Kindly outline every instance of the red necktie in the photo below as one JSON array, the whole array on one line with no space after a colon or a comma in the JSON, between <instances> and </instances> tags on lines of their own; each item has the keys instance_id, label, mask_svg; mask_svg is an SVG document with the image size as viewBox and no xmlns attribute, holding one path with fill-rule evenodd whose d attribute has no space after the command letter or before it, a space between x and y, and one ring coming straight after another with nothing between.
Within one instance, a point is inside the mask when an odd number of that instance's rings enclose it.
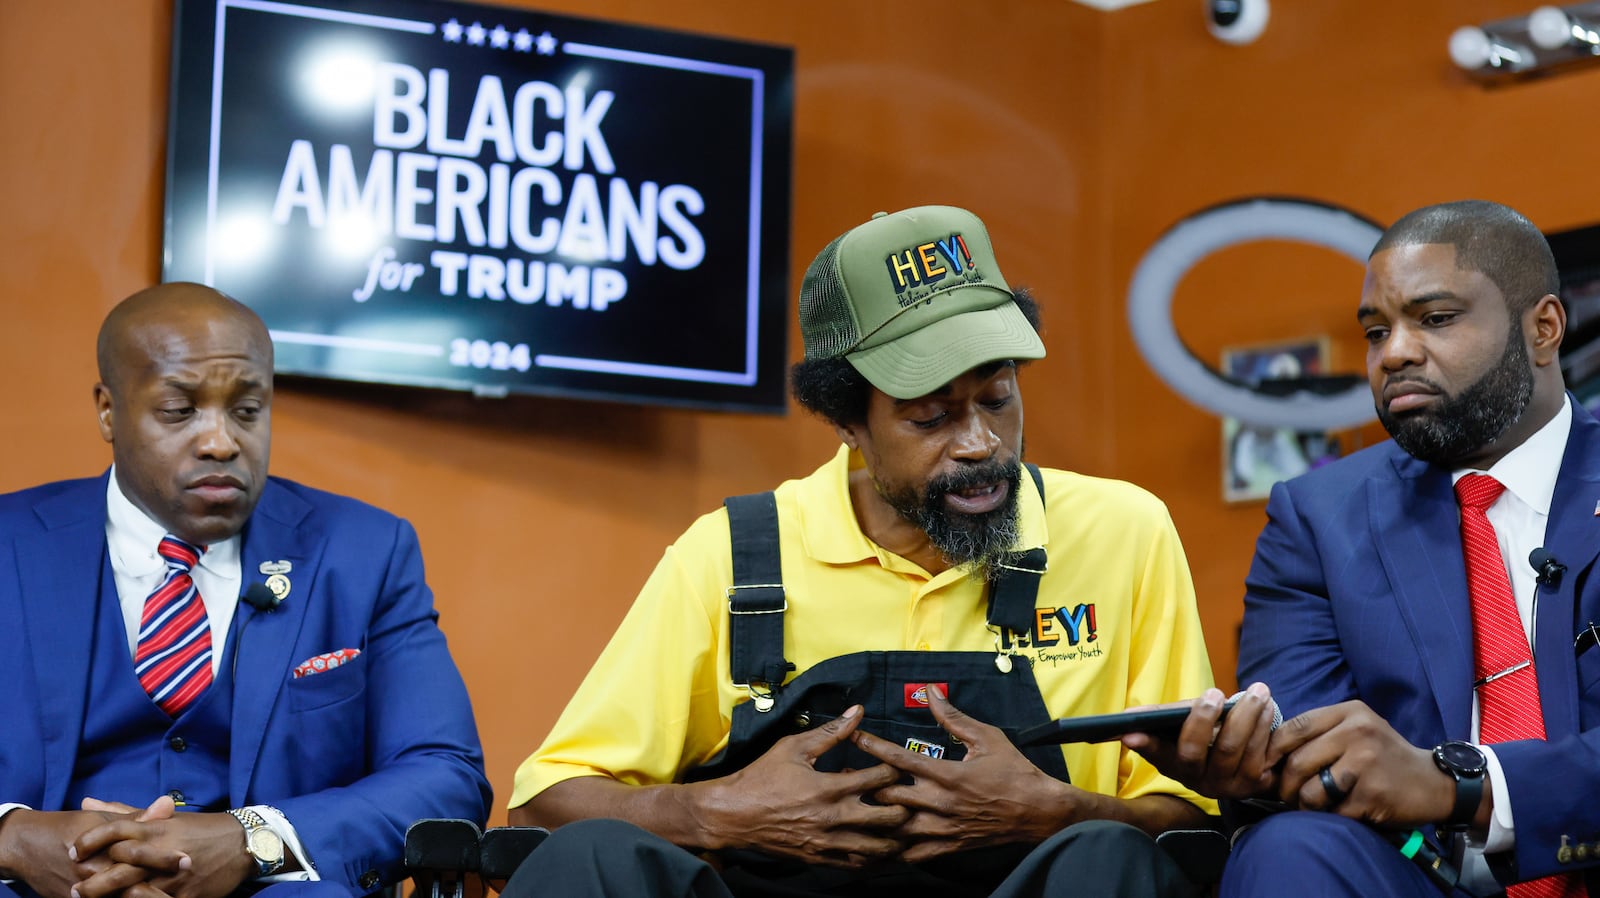
<instances>
[{"instance_id":1,"label":"red necktie","mask_svg":"<svg viewBox=\"0 0 1600 898\"><path fill-rule=\"evenodd\" d=\"M166 562L167 572L163 583L147 597L143 609L134 660L135 672L142 686L160 708L173 718L178 717L212 682L212 640L205 608L189 572L206 548L193 546L169 535L162 539L157 551Z\"/></svg>"},{"instance_id":2,"label":"red necktie","mask_svg":"<svg viewBox=\"0 0 1600 898\"><path fill-rule=\"evenodd\" d=\"M1475 667L1474 674L1479 705L1479 741L1485 744L1546 737L1535 669L1529 643L1521 621L1494 527L1485 513L1506 488L1491 476L1471 473L1459 479L1454 487L1461 506L1461 532L1473 619ZM1507 887L1507 898L1584 898L1586 891L1577 875L1556 875Z\"/></svg>"}]
</instances>

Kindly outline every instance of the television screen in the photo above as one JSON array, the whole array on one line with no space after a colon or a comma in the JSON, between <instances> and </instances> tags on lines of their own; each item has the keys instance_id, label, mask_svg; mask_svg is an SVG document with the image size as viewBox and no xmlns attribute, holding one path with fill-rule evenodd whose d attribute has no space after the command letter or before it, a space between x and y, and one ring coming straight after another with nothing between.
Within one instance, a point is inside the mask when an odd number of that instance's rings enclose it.
<instances>
[{"instance_id":1,"label":"television screen","mask_svg":"<svg viewBox=\"0 0 1600 898\"><path fill-rule=\"evenodd\" d=\"M793 53L783 48L511 8L429 0L180 0L176 7L163 278L208 283L256 309L272 331L279 373L473 391L481 395L540 393L776 412L784 410Z\"/></svg>"}]
</instances>

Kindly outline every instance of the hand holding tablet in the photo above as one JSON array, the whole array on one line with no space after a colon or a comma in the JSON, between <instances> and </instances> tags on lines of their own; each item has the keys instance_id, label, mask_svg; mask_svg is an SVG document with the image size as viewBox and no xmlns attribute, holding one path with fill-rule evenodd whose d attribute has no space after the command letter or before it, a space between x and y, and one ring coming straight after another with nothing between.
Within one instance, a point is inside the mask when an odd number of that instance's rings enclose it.
<instances>
[{"instance_id":1,"label":"hand holding tablet","mask_svg":"<svg viewBox=\"0 0 1600 898\"><path fill-rule=\"evenodd\" d=\"M1175 741L1191 710L1188 705L1179 707L1145 709L1106 714L1059 719L1025 730L1018 735L1017 744L1024 747L1038 744L1089 743L1111 741L1129 733L1141 732L1168 741ZM1223 704L1219 723L1238 700L1237 695Z\"/></svg>"}]
</instances>

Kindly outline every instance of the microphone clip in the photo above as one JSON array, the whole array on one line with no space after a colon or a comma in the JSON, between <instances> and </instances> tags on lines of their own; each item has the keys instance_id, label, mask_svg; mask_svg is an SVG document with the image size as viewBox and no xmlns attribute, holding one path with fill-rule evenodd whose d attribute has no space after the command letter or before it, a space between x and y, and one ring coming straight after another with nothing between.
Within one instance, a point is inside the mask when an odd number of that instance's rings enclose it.
<instances>
[{"instance_id":1,"label":"microphone clip","mask_svg":"<svg viewBox=\"0 0 1600 898\"><path fill-rule=\"evenodd\" d=\"M1536 583L1554 588L1559 588L1563 573L1567 570L1566 566L1558 561L1544 547L1533 549L1529 556L1529 562L1536 572Z\"/></svg>"},{"instance_id":2,"label":"microphone clip","mask_svg":"<svg viewBox=\"0 0 1600 898\"><path fill-rule=\"evenodd\" d=\"M240 599L258 612L265 613L272 613L282 601L283 597L264 583L252 583L247 588Z\"/></svg>"}]
</instances>

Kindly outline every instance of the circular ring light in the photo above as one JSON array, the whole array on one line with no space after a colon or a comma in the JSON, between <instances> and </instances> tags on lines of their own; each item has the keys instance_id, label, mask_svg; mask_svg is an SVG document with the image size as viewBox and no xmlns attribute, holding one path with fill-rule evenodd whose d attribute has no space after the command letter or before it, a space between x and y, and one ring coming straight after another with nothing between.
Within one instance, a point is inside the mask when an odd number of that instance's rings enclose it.
<instances>
[{"instance_id":1,"label":"circular ring light","mask_svg":"<svg viewBox=\"0 0 1600 898\"><path fill-rule=\"evenodd\" d=\"M1237 201L1206 209L1179 222L1152 245L1136 267L1129 287L1128 312L1133 338L1146 362L1167 385L1190 402L1217 415L1234 417L1251 426L1309 431L1346 429L1376 418L1371 392L1364 378L1344 390L1324 396L1304 389L1284 396L1270 395L1224 377L1195 357L1178 336L1172 317L1173 297L1182 278L1201 260L1226 247L1263 240L1291 240L1335 250L1363 264L1382 232L1378 225L1349 211L1313 201L1265 197Z\"/></svg>"}]
</instances>

